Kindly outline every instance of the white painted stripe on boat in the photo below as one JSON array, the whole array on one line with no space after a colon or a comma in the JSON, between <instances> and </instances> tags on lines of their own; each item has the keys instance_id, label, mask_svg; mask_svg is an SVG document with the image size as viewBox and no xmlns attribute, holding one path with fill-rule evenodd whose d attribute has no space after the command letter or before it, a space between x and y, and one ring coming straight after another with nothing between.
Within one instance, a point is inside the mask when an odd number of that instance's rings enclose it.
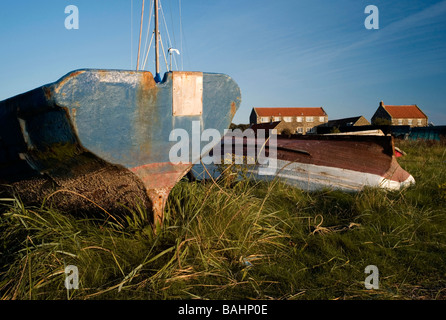
<instances>
[{"instance_id":1,"label":"white painted stripe on boat","mask_svg":"<svg viewBox=\"0 0 446 320\"><path fill-rule=\"evenodd\" d=\"M270 180L278 177L286 181L291 184L306 190L317 190L325 187L330 188L349 190L361 190L364 186L378 187L391 190L398 190L415 182L414 178L410 176L403 182L399 182L387 179L377 174L367 173L339 168L316 165L290 162L282 160L277 160L277 168L282 168L275 171L274 168L270 168L271 175L260 175L258 170L263 167L263 172L267 172L266 166L261 166L257 167L253 170L247 170L261 179Z\"/></svg>"},{"instance_id":2,"label":"white painted stripe on boat","mask_svg":"<svg viewBox=\"0 0 446 320\"><path fill-rule=\"evenodd\" d=\"M265 180L270 181L278 178L286 183L308 191L315 191L325 188L338 189L348 191L360 191L366 186L386 189L391 190L399 190L412 184L415 183L415 179L410 175L405 181L401 182L386 179L380 175L339 168L292 162L284 160L277 160L276 166L269 168L265 165L244 165L248 178L254 178L258 180ZM209 176L203 169L201 165L195 165L193 172L199 180ZM219 174L216 166L212 165L206 165L208 171L212 174L214 178L218 178ZM264 173L271 173L260 175L259 173L259 169Z\"/></svg>"}]
</instances>

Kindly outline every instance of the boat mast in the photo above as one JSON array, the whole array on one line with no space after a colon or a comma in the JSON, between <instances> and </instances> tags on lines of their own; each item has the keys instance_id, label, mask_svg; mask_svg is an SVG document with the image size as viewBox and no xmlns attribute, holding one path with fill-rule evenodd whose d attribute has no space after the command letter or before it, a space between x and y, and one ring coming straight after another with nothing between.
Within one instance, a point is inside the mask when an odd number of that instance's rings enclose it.
<instances>
[{"instance_id":1,"label":"boat mast","mask_svg":"<svg viewBox=\"0 0 446 320\"><path fill-rule=\"evenodd\" d=\"M159 55L159 17L158 13L159 4L159 0L154 0L155 23L155 64L156 70L155 81L157 82L161 82L160 74Z\"/></svg>"}]
</instances>

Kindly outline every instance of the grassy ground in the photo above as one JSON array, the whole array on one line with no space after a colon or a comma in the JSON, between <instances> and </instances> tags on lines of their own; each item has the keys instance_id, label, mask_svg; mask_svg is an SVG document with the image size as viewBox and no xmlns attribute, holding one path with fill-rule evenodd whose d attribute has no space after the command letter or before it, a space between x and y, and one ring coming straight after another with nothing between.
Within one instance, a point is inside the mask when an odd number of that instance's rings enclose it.
<instances>
[{"instance_id":1,"label":"grassy ground","mask_svg":"<svg viewBox=\"0 0 446 320\"><path fill-rule=\"evenodd\" d=\"M119 220L108 218L100 219L76 218L56 211L47 206L26 209L18 200L1 199L5 209L0 221L0 299L299 299L446 299L446 149L445 144L397 141L396 145L408 153L398 161L417 181L416 185L400 192L367 189L359 193L346 193L326 190L314 193L305 192L279 183L257 183L246 181L233 181L230 176L215 183L181 181L173 190L168 201L165 224L154 233L146 221L148 213L142 208ZM79 271L79 290L67 290L64 285L65 275L64 270L67 265L76 265ZM365 267L373 264L379 268L379 289L367 290L364 285Z\"/></svg>"}]
</instances>

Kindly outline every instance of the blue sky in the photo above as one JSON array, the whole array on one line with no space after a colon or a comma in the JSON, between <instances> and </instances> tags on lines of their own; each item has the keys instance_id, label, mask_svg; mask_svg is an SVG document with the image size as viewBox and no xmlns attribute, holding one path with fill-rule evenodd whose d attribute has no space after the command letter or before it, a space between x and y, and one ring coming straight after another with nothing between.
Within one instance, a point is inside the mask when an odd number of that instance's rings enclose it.
<instances>
[{"instance_id":1,"label":"blue sky","mask_svg":"<svg viewBox=\"0 0 446 320\"><path fill-rule=\"evenodd\" d=\"M362 115L370 119L382 99L385 104L418 104L436 125L446 124L446 1L393 0L336 0L161 0L172 46L182 51L175 64L181 70L226 73L236 80L242 90L242 104L233 122L246 124L252 107L279 106L324 107L330 119ZM70 71L83 68L135 69L136 61L142 0L30 0L26 1L0 1L0 100L57 80ZM79 30L67 30L63 24L67 15L64 11L67 5L76 5L79 10ZM367 30L363 22L368 15L364 11L367 5L376 5L379 10L379 30ZM165 48L169 46L163 18L161 31ZM153 58L150 54L145 70L154 71ZM146 0L145 23L149 20L150 0ZM145 25L142 47L144 49L147 29ZM180 2L182 27L180 26Z\"/></svg>"}]
</instances>

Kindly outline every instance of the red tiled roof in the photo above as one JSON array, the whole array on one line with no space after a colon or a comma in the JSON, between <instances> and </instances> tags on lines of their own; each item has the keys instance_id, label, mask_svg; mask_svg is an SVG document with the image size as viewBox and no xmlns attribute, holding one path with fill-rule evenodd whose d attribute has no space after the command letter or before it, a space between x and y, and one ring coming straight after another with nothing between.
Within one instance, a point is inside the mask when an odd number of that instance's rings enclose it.
<instances>
[{"instance_id":1,"label":"red tiled roof","mask_svg":"<svg viewBox=\"0 0 446 320\"><path fill-rule=\"evenodd\" d=\"M302 107L304 108L298 107L291 108L265 107L260 108L254 108L258 116L326 116L326 112L324 111L322 107Z\"/></svg>"},{"instance_id":2,"label":"red tiled roof","mask_svg":"<svg viewBox=\"0 0 446 320\"><path fill-rule=\"evenodd\" d=\"M415 105L403 105L399 106L391 105L392 106L387 105L383 105L386 111L390 114L392 118L416 118L427 118L427 116Z\"/></svg>"}]
</instances>

